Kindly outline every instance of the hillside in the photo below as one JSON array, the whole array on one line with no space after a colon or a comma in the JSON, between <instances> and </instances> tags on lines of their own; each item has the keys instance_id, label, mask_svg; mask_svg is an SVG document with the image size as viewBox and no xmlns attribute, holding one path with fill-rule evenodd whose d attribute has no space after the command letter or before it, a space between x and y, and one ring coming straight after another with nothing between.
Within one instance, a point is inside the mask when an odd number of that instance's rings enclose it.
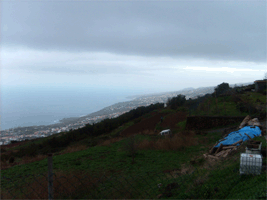
<instances>
[{"instance_id":1,"label":"hillside","mask_svg":"<svg viewBox=\"0 0 267 200\"><path fill-rule=\"evenodd\" d=\"M11 181L2 178L2 198L15 198L11 195L17 194L16 198L47 198L47 190L43 191L42 187L47 188L47 183L44 178L47 173L47 153L53 153L53 171L55 175L55 198L142 198L178 198L182 199L191 198L215 198L219 199L228 198L249 198L253 199L266 198L263 189L266 185L266 175L262 174L258 176L248 177L240 177L238 172L240 153L245 151L246 142L227 157L219 160L204 159L203 154L209 151L212 146L227 133L237 127L242 121L201 130L185 130L188 116L235 116L244 117L248 114L266 122L266 97L264 93L244 91L245 87L235 93L222 95L218 97L208 95L191 100L187 100L184 104L173 109L164 108L162 104L157 104L147 107L138 108L115 119L105 120L100 123L76 130L52 136L7 147L1 150L1 162L2 176L8 177ZM172 138L159 136L159 131L170 128L174 134ZM266 141L264 137L253 138L262 141L266 153ZM19 188L23 185L26 180L29 184L22 193ZM266 135L266 123L261 132ZM13 192L9 192L14 185L18 186ZM83 183L81 187L76 188L72 186ZM32 176L22 179L16 177L26 177L29 173ZM266 156L263 161L266 167ZM37 181L45 185L35 183ZM158 183L163 185L158 187ZM39 192L29 192L33 190Z\"/></svg>"}]
</instances>

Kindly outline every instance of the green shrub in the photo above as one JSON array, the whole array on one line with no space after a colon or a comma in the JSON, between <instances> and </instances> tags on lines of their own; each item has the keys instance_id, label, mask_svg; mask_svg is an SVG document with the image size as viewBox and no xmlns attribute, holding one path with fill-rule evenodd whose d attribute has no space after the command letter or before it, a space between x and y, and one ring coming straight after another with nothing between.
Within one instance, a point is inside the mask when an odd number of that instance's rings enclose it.
<instances>
[{"instance_id":1,"label":"green shrub","mask_svg":"<svg viewBox=\"0 0 267 200\"><path fill-rule=\"evenodd\" d=\"M188 110L188 108L187 108L183 106L184 107L180 107L175 110L178 111L187 112Z\"/></svg>"},{"instance_id":2,"label":"green shrub","mask_svg":"<svg viewBox=\"0 0 267 200\"><path fill-rule=\"evenodd\" d=\"M222 94L230 89L229 85L230 84L226 83L222 82L224 83L219 84L215 89L214 95L217 97L218 96L221 94Z\"/></svg>"},{"instance_id":3,"label":"green shrub","mask_svg":"<svg viewBox=\"0 0 267 200\"><path fill-rule=\"evenodd\" d=\"M175 126L177 126L181 128L183 129L181 130L184 130L186 126L186 120L185 120L181 122L180 122Z\"/></svg>"}]
</instances>

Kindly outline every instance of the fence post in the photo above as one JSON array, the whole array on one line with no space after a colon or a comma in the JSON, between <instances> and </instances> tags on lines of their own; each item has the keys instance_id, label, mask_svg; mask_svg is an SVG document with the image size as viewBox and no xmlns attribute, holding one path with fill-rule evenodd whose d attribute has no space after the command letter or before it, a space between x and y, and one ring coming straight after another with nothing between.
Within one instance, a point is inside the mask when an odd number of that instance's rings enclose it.
<instances>
[{"instance_id":1,"label":"fence post","mask_svg":"<svg viewBox=\"0 0 267 200\"><path fill-rule=\"evenodd\" d=\"M51 200L53 199L53 171L52 173L53 165L53 160L52 153L49 153L48 156L48 199Z\"/></svg>"}]
</instances>

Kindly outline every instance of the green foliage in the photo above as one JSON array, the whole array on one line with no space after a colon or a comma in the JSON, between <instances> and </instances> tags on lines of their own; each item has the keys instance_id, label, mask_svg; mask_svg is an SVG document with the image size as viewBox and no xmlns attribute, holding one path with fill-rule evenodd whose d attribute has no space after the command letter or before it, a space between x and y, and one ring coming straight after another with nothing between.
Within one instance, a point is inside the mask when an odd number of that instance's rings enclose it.
<instances>
[{"instance_id":1,"label":"green foliage","mask_svg":"<svg viewBox=\"0 0 267 200\"><path fill-rule=\"evenodd\" d=\"M220 84L215 88L215 93L214 91L215 96L220 96L218 95L222 94L230 89L229 84L228 83L224 83L224 82Z\"/></svg>"},{"instance_id":2,"label":"green foliage","mask_svg":"<svg viewBox=\"0 0 267 200\"><path fill-rule=\"evenodd\" d=\"M180 95L176 95L178 96L172 98L168 98L167 102L167 106L171 108L171 109L175 109L179 107L180 106L184 105L184 104L186 101L186 99L184 95L178 94Z\"/></svg>"},{"instance_id":3,"label":"green foliage","mask_svg":"<svg viewBox=\"0 0 267 200\"><path fill-rule=\"evenodd\" d=\"M161 110L161 112L159 113L168 114L175 113L176 111L172 109L164 108L166 109Z\"/></svg>"},{"instance_id":4,"label":"green foliage","mask_svg":"<svg viewBox=\"0 0 267 200\"><path fill-rule=\"evenodd\" d=\"M176 110L177 112L182 111L183 112L187 112L188 110L188 108L184 106L180 107L179 106Z\"/></svg>"},{"instance_id":5,"label":"green foliage","mask_svg":"<svg viewBox=\"0 0 267 200\"><path fill-rule=\"evenodd\" d=\"M238 102L236 106L236 109L243 113L249 113L251 115L255 114L259 111L253 106L253 104L249 102Z\"/></svg>"},{"instance_id":6,"label":"green foliage","mask_svg":"<svg viewBox=\"0 0 267 200\"><path fill-rule=\"evenodd\" d=\"M254 137L253 140L256 141L261 141L262 143L262 149L265 149L266 147L266 139L263 137Z\"/></svg>"},{"instance_id":7,"label":"green foliage","mask_svg":"<svg viewBox=\"0 0 267 200\"><path fill-rule=\"evenodd\" d=\"M198 98L194 99L189 98L185 103L184 106L188 108L190 114L195 114L196 111L199 105L205 101L211 98L212 95L211 94L207 94L205 95L200 97L200 95Z\"/></svg>"},{"instance_id":8,"label":"green foliage","mask_svg":"<svg viewBox=\"0 0 267 200\"><path fill-rule=\"evenodd\" d=\"M250 95L248 99L249 100L253 103L261 105L259 104L262 104L266 103L266 95L263 95L259 93L251 92L246 93L249 95Z\"/></svg>"},{"instance_id":9,"label":"green foliage","mask_svg":"<svg viewBox=\"0 0 267 200\"><path fill-rule=\"evenodd\" d=\"M176 123L176 126L182 128L180 129L184 130L186 125L186 120L185 120L181 122L180 121L177 125Z\"/></svg>"},{"instance_id":10,"label":"green foliage","mask_svg":"<svg viewBox=\"0 0 267 200\"><path fill-rule=\"evenodd\" d=\"M215 98L216 97L212 97L208 96L210 97L204 98L201 100L197 106L198 107L191 110L191 114L196 115L211 115L232 116L242 116L250 114L257 114L258 111L255 109L254 104L250 103L251 102L246 103L242 102L243 100L239 99L241 100L235 101L235 100L233 96L223 96ZM186 104L190 104L187 101ZM195 100L190 100L193 101Z\"/></svg>"}]
</instances>

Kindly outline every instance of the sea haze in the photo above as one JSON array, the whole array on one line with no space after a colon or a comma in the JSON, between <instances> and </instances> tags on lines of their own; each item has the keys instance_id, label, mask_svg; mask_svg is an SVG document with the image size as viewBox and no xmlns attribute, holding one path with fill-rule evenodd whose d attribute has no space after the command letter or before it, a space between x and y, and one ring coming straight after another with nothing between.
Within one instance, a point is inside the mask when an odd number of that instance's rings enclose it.
<instances>
[{"instance_id":1,"label":"sea haze","mask_svg":"<svg viewBox=\"0 0 267 200\"><path fill-rule=\"evenodd\" d=\"M78 117L92 113L115 103L129 101L130 99L125 97L132 95L135 95L137 91L129 91L125 89L98 88L82 87L31 87L17 87L1 88L1 130L18 127L40 125L47 125L55 123L64 118L73 117Z\"/></svg>"}]
</instances>

